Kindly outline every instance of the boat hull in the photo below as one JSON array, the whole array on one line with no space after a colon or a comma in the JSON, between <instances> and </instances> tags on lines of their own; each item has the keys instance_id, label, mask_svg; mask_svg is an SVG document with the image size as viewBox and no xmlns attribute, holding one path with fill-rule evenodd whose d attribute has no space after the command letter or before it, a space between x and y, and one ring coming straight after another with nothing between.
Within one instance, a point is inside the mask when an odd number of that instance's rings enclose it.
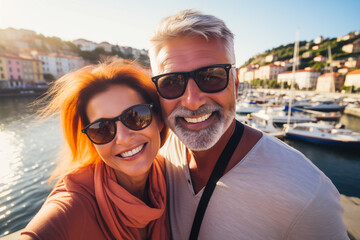
<instances>
[{"instance_id":1,"label":"boat hull","mask_svg":"<svg viewBox=\"0 0 360 240\"><path fill-rule=\"evenodd\" d=\"M344 112L344 110L346 106L314 106L310 107L304 107L305 110L309 110L323 112Z\"/></svg>"},{"instance_id":2,"label":"boat hull","mask_svg":"<svg viewBox=\"0 0 360 240\"><path fill-rule=\"evenodd\" d=\"M360 148L360 141L343 141L339 140L327 139L316 137L306 136L288 132L286 134L286 138L304 141L317 144L323 145L340 147L353 148Z\"/></svg>"}]
</instances>

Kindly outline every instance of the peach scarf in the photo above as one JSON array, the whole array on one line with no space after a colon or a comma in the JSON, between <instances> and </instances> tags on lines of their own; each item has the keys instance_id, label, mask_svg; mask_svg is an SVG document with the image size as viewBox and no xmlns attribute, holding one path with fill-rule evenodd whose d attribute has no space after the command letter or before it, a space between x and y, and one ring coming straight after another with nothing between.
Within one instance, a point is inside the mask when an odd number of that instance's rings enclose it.
<instances>
[{"instance_id":1,"label":"peach scarf","mask_svg":"<svg viewBox=\"0 0 360 240\"><path fill-rule=\"evenodd\" d=\"M148 194L152 207L149 206L139 199L131 194L117 183L114 171L102 161L95 165L95 169L90 171L93 175L93 183L88 177L89 171L85 171L87 174L73 174L64 180L68 190L77 192L84 193L84 190L92 195L96 198L96 204L100 213L95 213L101 228L108 239L141 239L138 229L148 226L147 239L170 239L170 234L167 209L166 206L166 185L163 172L158 159L163 158L158 154L152 165L149 175L149 192Z\"/></svg>"}]
</instances>

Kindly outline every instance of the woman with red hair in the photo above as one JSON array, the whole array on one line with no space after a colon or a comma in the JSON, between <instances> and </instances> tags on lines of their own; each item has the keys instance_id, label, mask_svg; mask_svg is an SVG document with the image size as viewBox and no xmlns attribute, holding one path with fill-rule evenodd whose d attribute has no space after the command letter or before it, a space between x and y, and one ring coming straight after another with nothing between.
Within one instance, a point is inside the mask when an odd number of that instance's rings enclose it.
<instances>
[{"instance_id":1,"label":"woman with red hair","mask_svg":"<svg viewBox=\"0 0 360 240\"><path fill-rule=\"evenodd\" d=\"M40 210L22 232L19 239L170 239L170 234L166 204L166 186L164 176L164 159L158 154L158 150L165 142L168 129L162 121L160 106L156 90L148 75L138 66L118 61L89 66L68 74L56 81L46 95L49 102L40 113L44 117L59 113L65 142L60 157L60 162L51 179L59 178L58 182Z\"/></svg>"}]
</instances>

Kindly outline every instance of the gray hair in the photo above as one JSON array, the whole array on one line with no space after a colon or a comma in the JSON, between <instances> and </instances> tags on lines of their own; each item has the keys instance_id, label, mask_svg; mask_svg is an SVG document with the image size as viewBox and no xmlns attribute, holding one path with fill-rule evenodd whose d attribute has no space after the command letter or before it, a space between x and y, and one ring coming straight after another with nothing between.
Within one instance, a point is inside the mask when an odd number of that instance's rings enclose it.
<instances>
[{"instance_id":1,"label":"gray hair","mask_svg":"<svg viewBox=\"0 0 360 240\"><path fill-rule=\"evenodd\" d=\"M174 15L164 18L159 24L153 36L150 40L149 56L153 73L159 73L159 64L157 61L157 57L160 50L167 41L180 37L192 37L203 36L206 40L213 39L219 39L223 42L226 52L227 57L232 64L235 64L235 60L234 45L233 41L234 35L228 28L222 20L212 15L207 15L200 12L189 9L183 10Z\"/></svg>"}]
</instances>

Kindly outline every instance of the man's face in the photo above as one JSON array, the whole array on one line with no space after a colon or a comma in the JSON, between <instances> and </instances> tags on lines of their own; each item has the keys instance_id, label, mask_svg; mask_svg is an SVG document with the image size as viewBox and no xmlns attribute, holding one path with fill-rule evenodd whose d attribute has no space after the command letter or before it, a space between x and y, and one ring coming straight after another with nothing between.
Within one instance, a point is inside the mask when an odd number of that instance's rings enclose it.
<instances>
[{"instance_id":1,"label":"man's face","mask_svg":"<svg viewBox=\"0 0 360 240\"><path fill-rule=\"evenodd\" d=\"M235 98L234 79L230 69L228 86L224 90L214 93L206 93L200 90L192 78L189 79L186 89L183 95L174 99L165 99L160 97L164 118L167 124L187 147L194 151L199 151L206 150L214 146L230 125L234 118L235 114ZM157 61L161 72L153 73L156 75L173 72L185 72L216 64L232 64L226 56L222 41L215 39L208 41L201 37L194 38L179 38L169 41L160 49Z\"/></svg>"}]
</instances>

